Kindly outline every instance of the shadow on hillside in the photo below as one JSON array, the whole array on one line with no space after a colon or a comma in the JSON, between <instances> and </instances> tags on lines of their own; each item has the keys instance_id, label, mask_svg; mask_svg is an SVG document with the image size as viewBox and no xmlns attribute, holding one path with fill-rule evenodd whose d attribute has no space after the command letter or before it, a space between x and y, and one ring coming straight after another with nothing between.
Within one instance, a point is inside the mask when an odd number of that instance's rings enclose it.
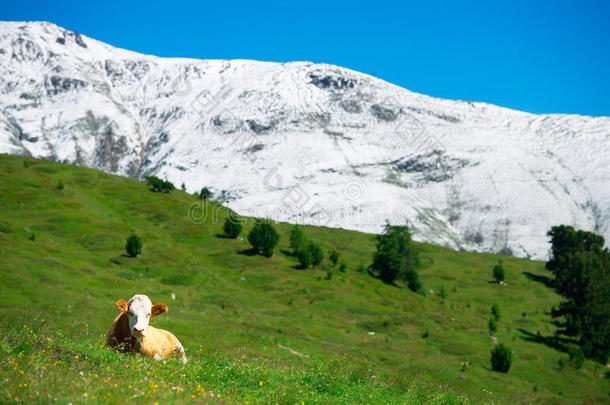
<instances>
[{"instance_id":1,"label":"shadow on hillside","mask_svg":"<svg viewBox=\"0 0 610 405\"><path fill-rule=\"evenodd\" d=\"M285 249L280 249L280 253L281 253L286 256L293 257L292 251Z\"/></svg>"},{"instance_id":2,"label":"shadow on hillside","mask_svg":"<svg viewBox=\"0 0 610 405\"><path fill-rule=\"evenodd\" d=\"M247 249L239 251L236 253L243 255L250 256L254 256L258 253L253 249Z\"/></svg>"},{"instance_id":3,"label":"shadow on hillside","mask_svg":"<svg viewBox=\"0 0 610 405\"><path fill-rule=\"evenodd\" d=\"M553 279L550 278L545 276L538 275L528 272L523 272L523 273L527 278L536 282L539 282L543 284L547 287L552 288L553 286Z\"/></svg>"},{"instance_id":4,"label":"shadow on hillside","mask_svg":"<svg viewBox=\"0 0 610 405\"><path fill-rule=\"evenodd\" d=\"M215 233L215 237L223 239L236 239L234 238L233 238L227 235L223 234L221 234L217 233L216 235Z\"/></svg>"},{"instance_id":5,"label":"shadow on hillside","mask_svg":"<svg viewBox=\"0 0 610 405\"><path fill-rule=\"evenodd\" d=\"M543 336L538 333L536 334L528 331L518 327L518 331L522 333L525 336L521 336L521 339L532 342L544 344L544 345L562 352L567 352L567 348L566 344L572 342L568 339L562 338L555 336Z\"/></svg>"},{"instance_id":6,"label":"shadow on hillside","mask_svg":"<svg viewBox=\"0 0 610 405\"><path fill-rule=\"evenodd\" d=\"M375 274L370 268L366 270L369 276L370 276L380 281L386 285L391 286L398 288L400 288L400 286L395 282L397 281L391 281L389 282L384 280L377 274Z\"/></svg>"}]
</instances>

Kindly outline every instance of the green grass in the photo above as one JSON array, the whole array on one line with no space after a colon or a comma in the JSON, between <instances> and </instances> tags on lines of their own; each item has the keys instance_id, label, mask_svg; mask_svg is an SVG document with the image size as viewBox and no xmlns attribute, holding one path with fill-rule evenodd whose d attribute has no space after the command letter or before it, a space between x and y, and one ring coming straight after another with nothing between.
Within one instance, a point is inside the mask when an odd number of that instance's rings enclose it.
<instances>
[{"instance_id":1,"label":"green grass","mask_svg":"<svg viewBox=\"0 0 610 405\"><path fill-rule=\"evenodd\" d=\"M423 261L419 274L427 292L426 296L384 284L357 269L370 263L374 247L374 235L327 228L303 227L307 237L328 250L337 249L348 265L346 274L331 269L327 260L316 270L296 270L297 260L280 252L288 249L289 224L276 224L282 240L272 259L239 253L249 249L246 240L218 238L227 210L213 202L206 202L202 210L210 215L201 225L189 222L188 209L199 199L178 191L167 194L150 192L144 183L81 168L40 160L0 155L0 402L62 402L142 400L147 403L189 400L194 395L203 402L254 403L608 403L610 386L606 367L587 360L579 371L570 366L567 354L544 344L537 336L549 337L556 331L547 312L560 298L539 280L550 276L543 263L502 256L507 286L491 283L491 270L500 256L455 251L427 244L418 244ZM169 305L169 312L151 323L172 331L186 347L189 363L185 366L172 361L161 363L115 352L103 347L104 336L117 313L113 305L118 298L128 299L137 292ZM491 371L489 357L493 344L486 330L493 302L503 310L496 337L513 350L513 365L508 375ZM137 258L125 257L125 240L133 231L143 238L143 254ZM437 296L442 285L448 297ZM65 184L62 190L55 188L59 179ZM245 225L243 239L251 225Z\"/></svg>"}]
</instances>

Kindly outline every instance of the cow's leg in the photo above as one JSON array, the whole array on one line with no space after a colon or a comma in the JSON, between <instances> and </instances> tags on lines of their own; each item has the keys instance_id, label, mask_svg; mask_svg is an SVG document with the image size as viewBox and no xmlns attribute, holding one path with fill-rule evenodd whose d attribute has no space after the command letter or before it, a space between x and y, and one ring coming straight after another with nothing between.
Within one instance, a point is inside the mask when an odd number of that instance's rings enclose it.
<instances>
[{"instance_id":1,"label":"cow's leg","mask_svg":"<svg viewBox=\"0 0 610 405\"><path fill-rule=\"evenodd\" d=\"M181 343L178 342L175 347L174 351L180 358L182 363L185 364L187 363L187 358L186 360L185 352L184 348Z\"/></svg>"}]
</instances>

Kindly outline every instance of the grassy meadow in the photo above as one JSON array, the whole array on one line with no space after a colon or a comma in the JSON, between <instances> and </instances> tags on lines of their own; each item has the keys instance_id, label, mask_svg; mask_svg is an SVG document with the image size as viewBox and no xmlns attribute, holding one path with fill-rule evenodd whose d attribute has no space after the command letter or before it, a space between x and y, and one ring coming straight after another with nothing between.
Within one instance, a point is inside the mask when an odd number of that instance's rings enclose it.
<instances>
[{"instance_id":1,"label":"grassy meadow","mask_svg":"<svg viewBox=\"0 0 610 405\"><path fill-rule=\"evenodd\" d=\"M348 266L344 274L325 260L318 269L298 270L296 259L287 254L290 224L275 224L282 239L273 257L249 256L246 235L254 220L248 222L240 239L222 238L222 226L228 211L216 202L203 202L208 218L199 225L188 220L189 207L202 201L181 191L153 194L145 183L88 169L28 158L0 155L0 403L130 402L157 403L196 401L203 403L325 403L452 404L475 403L609 403L610 381L607 367L587 360L579 371L572 367L567 354L544 339L555 334L548 312L560 299L546 283L550 276L543 263L513 257L455 251L427 244L419 244L422 265L419 271L426 295L382 283L361 270L371 263L375 235L311 226L304 227L305 235L326 250L337 249ZM105 335L118 312L113 303L120 298L127 300L136 293L147 294L154 303L164 302L170 312L152 320L152 325L172 331L186 348L189 363L159 362L116 352L104 347ZM495 337L513 350L513 365L507 375L490 370L491 338L487 330L492 303L498 303L502 312ZM125 257L125 239L134 231L144 242L142 255L136 258ZM506 273L506 286L492 282L491 269L501 259Z\"/></svg>"}]
</instances>

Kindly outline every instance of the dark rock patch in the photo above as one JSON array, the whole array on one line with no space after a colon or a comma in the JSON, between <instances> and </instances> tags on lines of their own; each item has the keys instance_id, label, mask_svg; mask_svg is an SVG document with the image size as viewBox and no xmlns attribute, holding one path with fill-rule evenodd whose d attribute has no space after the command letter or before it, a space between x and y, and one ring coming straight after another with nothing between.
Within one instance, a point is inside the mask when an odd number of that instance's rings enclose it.
<instances>
[{"instance_id":1,"label":"dark rock patch","mask_svg":"<svg viewBox=\"0 0 610 405\"><path fill-rule=\"evenodd\" d=\"M80 34L74 31L68 32L68 34L74 38L76 44L81 47L83 48L87 48L87 46L83 40Z\"/></svg>"},{"instance_id":2,"label":"dark rock patch","mask_svg":"<svg viewBox=\"0 0 610 405\"><path fill-rule=\"evenodd\" d=\"M244 150L244 154L253 153L255 153L264 149L264 144L260 144L260 143L251 146Z\"/></svg>"},{"instance_id":3,"label":"dark rock patch","mask_svg":"<svg viewBox=\"0 0 610 405\"><path fill-rule=\"evenodd\" d=\"M339 103L340 107L347 112L352 113L361 113L362 109L360 105L357 101L353 100L344 100Z\"/></svg>"},{"instance_id":4,"label":"dark rock patch","mask_svg":"<svg viewBox=\"0 0 610 405\"><path fill-rule=\"evenodd\" d=\"M20 62L26 62L31 61L42 60L44 55L42 50L37 44L30 40L25 38L20 37L13 41L11 45L13 53L12 54L12 58Z\"/></svg>"},{"instance_id":5,"label":"dark rock patch","mask_svg":"<svg viewBox=\"0 0 610 405\"><path fill-rule=\"evenodd\" d=\"M261 124L254 120L246 120L246 122L249 128L254 132L258 134L265 133L272 129L273 125L272 124L266 125Z\"/></svg>"},{"instance_id":6,"label":"dark rock patch","mask_svg":"<svg viewBox=\"0 0 610 405\"><path fill-rule=\"evenodd\" d=\"M352 89L355 87L356 81L353 79L346 78L338 75L326 75L315 73L309 73L310 83L321 89L344 90Z\"/></svg>"},{"instance_id":7,"label":"dark rock patch","mask_svg":"<svg viewBox=\"0 0 610 405\"><path fill-rule=\"evenodd\" d=\"M55 95L80 88L86 87L87 83L81 80L77 79L63 77L57 76L51 76L45 80L44 85L47 91L47 95L51 96Z\"/></svg>"},{"instance_id":8,"label":"dark rock patch","mask_svg":"<svg viewBox=\"0 0 610 405\"><path fill-rule=\"evenodd\" d=\"M409 106L405 108L407 109L420 114L426 114L437 118L451 123L458 123L462 121L458 118L447 114L442 113L438 113L430 110L420 108Z\"/></svg>"},{"instance_id":9,"label":"dark rock patch","mask_svg":"<svg viewBox=\"0 0 610 405\"><path fill-rule=\"evenodd\" d=\"M385 121L393 121L398 117L398 113L391 109L377 104L375 104L370 107L371 112L377 119Z\"/></svg>"},{"instance_id":10,"label":"dark rock patch","mask_svg":"<svg viewBox=\"0 0 610 405\"><path fill-rule=\"evenodd\" d=\"M425 154L418 155L411 158L398 160L392 162L396 170L412 174L419 174L427 181L440 182L450 179L456 171L469 165L469 161L464 159L452 158L443 154L443 152L435 150Z\"/></svg>"}]
</instances>

